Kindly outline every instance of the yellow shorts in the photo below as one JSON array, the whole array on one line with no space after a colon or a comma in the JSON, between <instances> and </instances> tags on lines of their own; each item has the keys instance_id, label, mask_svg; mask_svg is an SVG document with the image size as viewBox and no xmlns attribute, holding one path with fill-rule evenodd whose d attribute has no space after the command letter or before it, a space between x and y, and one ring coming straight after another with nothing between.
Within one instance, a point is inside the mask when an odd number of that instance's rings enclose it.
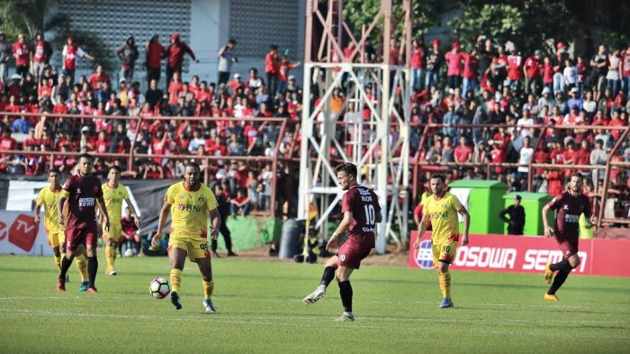
<instances>
[{"instance_id":1,"label":"yellow shorts","mask_svg":"<svg viewBox=\"0 0 630 354\"><path fill-rule=\"evenodd\" d=\"M49 245L54 248L58 247L63 246L65 239L65 233L62 231L58 231L52 232L46 231L47 233Z\"/></svg>"},{"instance_id":2,"label":"yellow shorts","mask_svg":"<svg viewBox=\"0 0 630 354\"><path fill-rule=\"evenodd\" d=\"M193 261L204 258L209 258L210 254L208 251L208 240L204 238L197 237L193 238L188 237L184 238L180 237L170 237L168 245L169 250L173 248L177 248L186 251L190 260Z\"/></svg>"},{"instance_id":3,"label":"yellow shorts","mask_svg":"<svg viewBox=\"0 0 630 354\"><path fill-rule=\"evenodd\" d=\"M432 245L433 264L437 267L439 262L443 262L451 264L454 260L456 255L458 244L458 240L448 239L450 240L440 241L433 240Z\"/></svg>"},{"instance_id":4,"label":"yellow shorts","mask_svg":"<svg viewBox=\"0 0 630 354\"><path fill-rule=\"evenodd\" d=\"M108 232L103 226L103 235L104 239L109 240L116 242L117 242L121 241L122 237L122 227L120 222L116 223L110 223L110 227Z\"/></svg>"}]
</instances>

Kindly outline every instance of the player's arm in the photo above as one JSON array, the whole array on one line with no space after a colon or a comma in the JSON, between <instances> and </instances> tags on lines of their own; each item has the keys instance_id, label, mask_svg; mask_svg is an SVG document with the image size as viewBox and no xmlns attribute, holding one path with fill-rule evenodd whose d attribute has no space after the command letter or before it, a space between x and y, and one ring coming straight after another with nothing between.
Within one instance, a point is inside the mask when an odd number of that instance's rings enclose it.
<instances>
[{"instance_id":1,"label":"player's arm","mask_svg":"<svg viewBox=\"0 0 630 354\"><path fill-rule=\"evenodd\" d=\"M37 225L40 221L40 217L41 207L43 200L42 193L40 192L37 197L36 200L36 206L35 206L33 218L34 218L34 221Z\"/></svg>"},{"instance_id":2,"label":"player's arm","mask_svg":"<svg viewBox=\"0 0 630 354\"><path fill-rule=\"evenodd\" d=\"M550 237L554 234L554 230L549 226L548 219L549 211L556 208L555 207L559 199L560 198L556 197L553 200L545 205L542 210L543 223L544 227L544 234L546 237Z\"/></svg>"},{"instance_id":3,"label":"player's arm","mask_svg":"<svg viewBox=\"0 0 630 354\"><path fill-rule=\"evenodd\" d=\"M508 213L508 209L506 208L502 210L499 215L502 220L506 223L508 223L511 221L506 216Z\"/></svg>"},{"instance_id":4,"label":"player's arm","mask_svg":"<svg viewBox=\"0 0 630 354\"><path fill-rule=\"evenodd\" d=\"M469 235L470 219L470 215L466 209L466 208L460 205L457 211L459 214L463 215L464 219L464 233L462 243L463 246L468 245L469 241Z\"/></svg>"},{"instance_id":5,"label":"player's arm","mask_svg":"<svg viewBox=\"0 0 630 354\"><path fill-rule=\"evenodd\" d=\"M102 195L98 195L96 199L97 200L97 204L103 219L106 231L107 230L109 230L110 224L110 220L106 206Z\"/></svg>"},{"instance_id":6,"label":"player's arm","mask_svg":"<svg viewBox=\"0 0 630 354\"><path fill-rule=\"evenodd\" d=\"M417 248L419 245L421 240L422 240L424 233L426 230L426 225L429 217L427 213L423 213L423 214L418 224L418 235L415 241L414 248Z\"/></svg>"},{"instance_id":7,"label":"player's arm","mask_svg":"<svg viewBox=\"0 0 630 354\"><path fill-rule=\"evenodd\" d=\"M58 207L58 211L59 219L58 221L60 225L64 225L65 224L64 215L63 213L64 207L67 197L66 195L62 195L57 206Z\"/></svg>"},{"instance_id":8,"label":"player's arm","mask_svg":"<svg viewBox=\"0 0 630 354\"><path fill-rule=\"evenodd\" d=\"M596 216L592 214L591 208L591 204L587 200L585 204L584 214L586 222L585 225L586 228L592 228L595 223L596 225L597 221L597 220Z\"/></svg>"},{"instance_id":9,"label":"player's arm","mask_svg":"<svg viewBox=\"0 0 630 354\"><path fill-rule=\"evenodd\" d=\"M162 208L160 212L158 223L158 227L156 232L152 239L151 244L152 248L156 248L162 236L163 232L164 225L168 217L171 206L171 204L165 201Z\"/></svg>"},{"instance_id":10,"label":"player's arm","mask_svg":"<svg viewBox=\"0 0 630 354\"><path fill-rule=\"evenodd\" d=\"M327 249L336 248L339 237L346 232L349 227L352 220L352 213L350 210L346 210L342 219L336 230L334 231L328 242L326 247Z\"/></svg>"}]
</instances>

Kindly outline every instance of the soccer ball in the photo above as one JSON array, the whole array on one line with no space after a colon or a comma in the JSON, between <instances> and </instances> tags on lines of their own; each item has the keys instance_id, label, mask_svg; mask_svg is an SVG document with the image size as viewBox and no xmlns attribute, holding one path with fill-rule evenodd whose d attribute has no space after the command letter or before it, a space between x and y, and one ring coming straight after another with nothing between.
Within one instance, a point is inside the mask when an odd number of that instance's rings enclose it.
<instances>
[{"instance_id":1,"label":"soccer ball","mask_svg":"<svg viewBox=\"0 0 630 354\"><path fill-rule=\"evenodd\" d=\"M151 282L149 288L151 296L157 299L162 299L166 297L170 292L170 286L167 280L161 277L155 277Z\"/></svg>"}]
</instances>

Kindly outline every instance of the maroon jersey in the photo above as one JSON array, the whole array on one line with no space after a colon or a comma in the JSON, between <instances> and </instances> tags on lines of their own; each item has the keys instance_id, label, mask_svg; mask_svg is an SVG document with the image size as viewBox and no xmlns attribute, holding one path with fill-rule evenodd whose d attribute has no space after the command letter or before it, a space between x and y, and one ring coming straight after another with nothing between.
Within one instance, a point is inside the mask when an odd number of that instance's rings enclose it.
<instances>
[{"instance_id":1,"label":"maroon jersey","mask_svg":"<svg viewBox=\"0 0 630 354\"><path fill-rule=\"evenodd\" d=\"M569 192L565 192L552 200L550 207L551 209L556 211L556 221L554 231L557 237L562 238L577 238L579 235L579 220L580 214L584 213L586 218L591 218L591 213L589 199L585 195L581 194L577 196L573 196Z\"/></svg>"},{"instance_id":2,"label":"maroon jersey","mask_svg":"<svg viewBox=\"0 0 630 354\"><path fill-rule=\"evenodd\" d=\"M96 217L95 212L97 199L102 197L101 183L98 177L92 175L86 176L72 175L64 184L63 189L68 193L67 202L69 205L69 212L67 224L68 228L80 228L96 225Z\"/></svg>"},{"instance_id":3,"label":"maroon jersey","mask_svg":"<svg viewBox=\"0 0 630 354\"><path fill-rule=\"evenodd\" d=\"M374 236L377 219L381 211L377 196L372 190L360 185L354 185L344 194L342 201L342 212L350 211L352 214L352 221L349 228L348 234L351 236Z\"/></svg>"}]
</instances>

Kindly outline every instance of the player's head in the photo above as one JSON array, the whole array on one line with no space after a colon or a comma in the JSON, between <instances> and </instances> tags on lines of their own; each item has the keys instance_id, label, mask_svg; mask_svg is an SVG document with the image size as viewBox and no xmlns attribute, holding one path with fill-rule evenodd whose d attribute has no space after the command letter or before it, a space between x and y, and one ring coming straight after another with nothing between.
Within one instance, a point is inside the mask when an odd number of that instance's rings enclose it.
<instances>
[{"instance_id":1,"label":"player's head","mask_svg":"<svg viewBox=\"0 0 630 354\"><path fill-rule=\"evenodd\" d=\"M351 163L343 163L335 168L335 172L342 190L346 190L356 183L357 169L355 165Z\"/></svg>"},{"instance_id":2,"label":"player's head","mask_svg":"<svg viewBox=\"0 0 630 354\"><path fill-rule=\"evenodd\" d=\"M196 187L200 181L200 167L194 162L189 162L185 164L184 176L184 180L185 184L189 187Z\"/></svg>"},{"instance_id":3,"label":"player's head","mask_svg":"<svg viewBox=\"0 0 630 354\"><path fill-rule=\"evenodd\" d=\"M59 185L60 178L60 174L59 173L56 169L53 169L49 171L48 176L48 181L50 185L51 186L55 187Z\"/></svg>"},{"instance_id":4,"label":"player's head","mask_svg":"<svg viewBox=\"0 0 630 354\"><path fill-rule=\"evenodd\" d=\"M442 195L446 189L445 178L443 175L436 174L431 177L430 182L430 187L432 194L434 194L438 196Z\"/></svg>"},{"instance_id":5,"label":"player's head","mask_svg":"<svg viewBox=\"0 0 630 354\"><path fill-rule=\"evenodd\" d=\"M120 179L121 174L121 170L120 167L116 166L112 166L109 171L108 174L108 182L113 183L111 184L117 185Z\"/></svg>"},{"instance_id":6,"label":"player's head","mask_svg":"<svg viewBox=\"0 0 630 354\"><path fill-rule=\"evenodd\" d=\"M92 172L93 168L93 157L86 153L81 155L78 163L79 167L79 174L82 176L88 175Z\"/></svg>"},{"instance_id":7,"label":"player's head","mask_svg":"<svg viewBox=\"0 0 630 354\"><path fill-rule=\"evenodd\" d=\"M520 195L516 195L514 200L514 204L517 206L521 204L522 197Z\"/></svg>"},{"instance_id":8,"label":"player's head","mask_svg":"<svg viewBox=\"0 0 630 354\"><path fill-rule=\"evenodd\" d=\"M568 188L569 192L574 193L580 193L582 190L582 185L583 183L582 176L577 174L575 174L571 176L568 184Z\"/></svg>"}]
</instances>

